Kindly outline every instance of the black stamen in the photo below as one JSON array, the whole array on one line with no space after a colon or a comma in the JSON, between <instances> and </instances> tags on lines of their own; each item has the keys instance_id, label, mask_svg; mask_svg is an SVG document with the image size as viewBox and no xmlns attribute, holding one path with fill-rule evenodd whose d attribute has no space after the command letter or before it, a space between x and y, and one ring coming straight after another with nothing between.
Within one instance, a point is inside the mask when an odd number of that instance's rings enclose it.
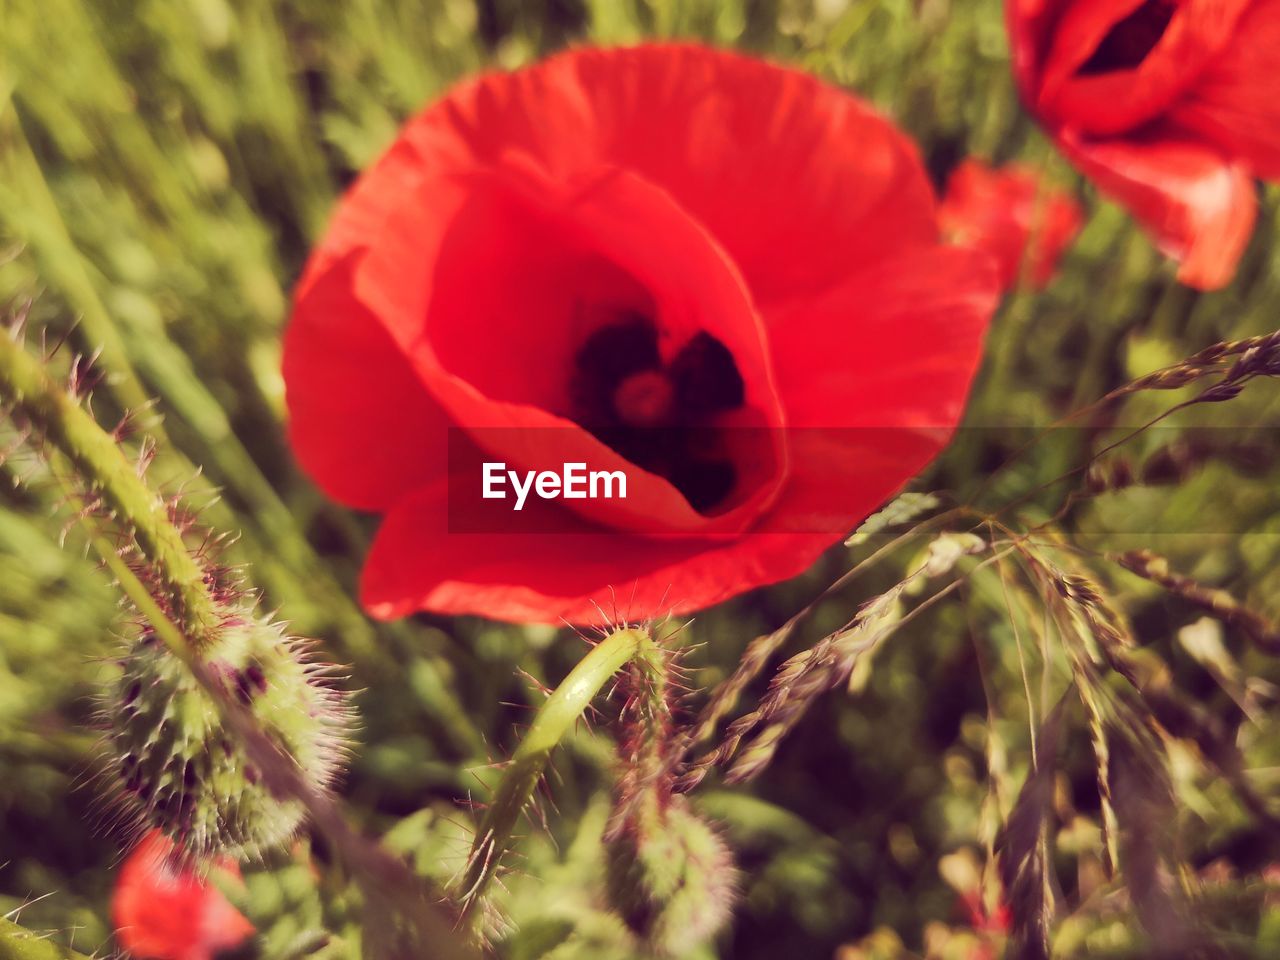
<instances>
[{"instance_id":1,"label":"black stamen","mask_svg":"<svg viewBox=\"0 0 1280 960\"><path fill-rule=\"evenodd\" d=\"M713 507L722 501L731 493L736 481L736 471L734 465L726 460L697 460L685 459L674 465L669 479L681 492L695 510L702 512Z\"/></svg>"},{"instance_id":2,"label":"black stamen","mask_svg":"<svg viewBox=\"0 0 1280 960\"><path fill-rule=\"evenodd\" d=\"M665 367L659 354L657 326L647 318L628 313L618 322L597 330L588 337L575 358L570 391L574 420L631 463L669 480L698 512L711 510L732 492L738 473L729 459L708 459L706 429L714 426L714 416L744 405L746 387L729 348L705 330L694 335Z\"/></svg>"},{"instance_id":3,"label":"black stamen","mask_svg":"<svg viewBox=\"0 0 1280 960\"><path fill-rule=\"evenodd\" d=\"M695 335L679 352L671 363L670 370L676 389L676 407L687 419L692 419L737 408L743 405L745 397L745 385L731 353L721 341L703 331Z\"/></svg>"},{"instance_id":4,"label":"black stamen","mask_svg":"<svg viewBox=\"0 0 1280 960\"><path fill-rule=\"evenodd\" d=\"M661 368L657 328L646 318L637 314L627 314L618 322L598 329L589 336L577 353L571 385L572 401L584 424L602 422L610 417L613 407L613 392L619 382L640 371Z\"/></svg>"}]
</instances>

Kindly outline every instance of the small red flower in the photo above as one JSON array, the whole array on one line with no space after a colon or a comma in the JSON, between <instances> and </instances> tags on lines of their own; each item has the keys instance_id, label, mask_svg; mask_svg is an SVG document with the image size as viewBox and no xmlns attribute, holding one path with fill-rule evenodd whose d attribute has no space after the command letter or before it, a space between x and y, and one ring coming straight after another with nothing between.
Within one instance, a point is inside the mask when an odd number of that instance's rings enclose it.
<instances>
[{"instance_id":1,"label":"small red flower","mask_svg":"<svg viewBox=\"0 0 1280 960\"><path fill-rule=\"evenodd\" d=\"M954 243L988 252L999 264L1002 286L1008 290L1017 283L1025 261L1029 282L1036 287L1043 287L1051 280L1060 256L1079 231L1083 217L1078 204L1069 195L1046 184L1035 170L1014 165L994 169L972 159L964 161L950 176L939 213L943 234Z\"/></svg>"},{"instance_id":2,"label":"small red flower","mask_svg":"<svg viewBox=\"0 0 1280 960\"><path fill-rule=\"evenodd\" d=\"M407 125L394 145L347 194L298 285L283 356L292 443L304 467L333 498L385 515L362 576L362 601L375 616L391 618L421 609L532 621L594 622L598 603L632 617L691 610L796 574L931 460L959 419L998 289L988 257L939 244L935 200L912 142L862 102L801 72L697 46L574 50L517 73L484 75L458 86ZM577 461L628 474L627 500L557 501L555 521L540 531L450 532L461 499L478 494L449 479L461 445L510 467Z\"/></svg>"},{"instance_id":3,"label":"small red flower","mask_svg":"<svg viewBox=\"0 0 1280 960\"><path fill-rule=\"evenodd\" d=\"M121 867L115 886L111 907L116 936L124 951L140 960L208 960L219 951L235 947L256 931L250 922L230 904L222 893L185 864L171 841L156 829L144 837ZM239 871L234 862L226 861L217 867L239 878Z\"/></svg>"},{"instance_id":4,"label":"small red flower","mask_svg":"<svg viewBox=\"0 0 1280 960\"><path fill-rule=\"evenodd\" d=\"M974 890L961 895L960 903L970 927L979 933L1000 935L1007 934L1011 929L1011 913L1006 903L1001 900L993 910L989 910L980 891Z\"/></svg>"},{"instance_id":5,"label":"small red flower","mask_svg":"<svg viewBox=\"0 0 1280 960\"><path fill-rule=\"evenodd\" d=\"M965 914L968 924L981 938L981 942L970 951L967 960L996 960L1003 952L1004 940L1012 930L1012 916L1009 908L1002 899L993 910L989 910L980 891L974 890L961 895L960 904Z\"/></svg>"},{"instance_id":6,"label":"small red flower","mask_svg":"<svg viewBox=\"0 0 1280 960\"><path fill-rule=\"evenodd\" d=\"M1166 253L1180 261L1179 279L1203 289L1222 286L1230 280L1257 216L1254 177L1280 179L1280 88L1275 67L1276 50L1280 50L1280 0L1006 0L1015 71L1022 97L1073 163L1146 226Z\"/></svg>"}]
</instances>

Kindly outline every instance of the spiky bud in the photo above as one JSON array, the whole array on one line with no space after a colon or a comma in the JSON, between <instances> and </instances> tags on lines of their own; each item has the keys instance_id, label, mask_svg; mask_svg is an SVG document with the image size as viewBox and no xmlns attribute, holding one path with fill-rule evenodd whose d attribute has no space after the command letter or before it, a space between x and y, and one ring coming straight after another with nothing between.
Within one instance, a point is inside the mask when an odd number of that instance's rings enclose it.
<instances>
[{"instance_id":1,"label":"spiky bud","mask_svg":"<svg viewBox=\"0 0 1280 960\"><path fill-rule=\"evenodd\" d=\"M660 821L651 821L651 829L625 831L607 842L606 879L611 904L635 934L657 955L681 957L717 934L729 920L736 895L737 875L729 849L717 832L688 808L686 800L678 797L664 811Z\"/></svg>"},{"instance_id":2,"label":"spiky bud","mask_svg":"<svg viewBox=\"0 0 1280 960\"><path fill-rule=\"evenodd\" d=\"M176 655L146 630L133 643L122 660L123 673L103 708L111 754L111 768L127 811L143 824L159 828L197 859L220 853L236 858L254 857L290 838L304 817L299 801L274 795L257 767L249 761L224 724L219 706ZM250 712L259 728L296 762L308 784L326 788L341 769L352 719L346 695L326 682L327 666L310 661L307 643L285 635L283 628L246 610L226 617L202 657L211 675Z\"/></svg>"},{"instance_id":3,"label":"spiky bud","mask_svg":"<svg viewBox=\"0 0 1280 960\"><path fill-rule=\"evenodd\" d=\"M692 811L686 798L675 793L678 753L673 691L681 670L670 647L658 643L637 656L620 675L619 689L626 699L620 717L619 756L620 766L614 812L606 838L606 884L611 905L652 954L680 957L716 935L729 920L736 895L737 876L730 850L715 830Z\"/></svg>"}]
</instances>

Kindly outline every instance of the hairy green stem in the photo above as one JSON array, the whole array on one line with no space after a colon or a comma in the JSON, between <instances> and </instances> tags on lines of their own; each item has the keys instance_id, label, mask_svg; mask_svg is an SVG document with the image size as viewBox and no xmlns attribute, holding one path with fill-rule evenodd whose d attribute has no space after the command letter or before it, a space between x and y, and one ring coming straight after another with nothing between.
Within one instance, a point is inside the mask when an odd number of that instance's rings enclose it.
<instances>
[{"instance_id":1,"label":"hairy green stem","mask_svg":"<svg viewBox=\"0 0 1280 960\"><path fill-rule=\"evenodd\" d=\"M464 910L468 912L482 897L511 841L512 832L535 790L553 750L574 727L606 682L625 666L638 657L648 655L657 645L648 630L638 628L615 630L594 647L576 666L538 710L532 724L507 765L477 832L461 887Z\"/></svg>"},{"instance_id":2,"label":"hairy green stem","mask_svg":"<svg viewBox=\"0 0 1280 960\"><path fill-rule=\"evenodd\" d=\"M619 686L626 698L620 717L619 751L620 773L616 788L617 800L608 834L614 837L629 829L641 832L660 831L674 794L679 747L672 706L673 662L668 651L655 644L638 654L626 668Z\"/></svg>"},{"instance_id":3,"label":"hairy green stem","mask_svg":"<svg viewBox=\"0 0 1280 960\"><path fill-rule=\"evenodd\" d=\"M129 532L152 567L162 594L189 645L196 651L201 649L218 623L218 615L204 579L205 574L174 525L165 501L149 488L118 444L67 391L59 387L42 364L11 336L0 334L0 400L29 422L42 438L65 456L84 483L88 497L100 497L122 527Z\"/></svg>"}]
</instances>

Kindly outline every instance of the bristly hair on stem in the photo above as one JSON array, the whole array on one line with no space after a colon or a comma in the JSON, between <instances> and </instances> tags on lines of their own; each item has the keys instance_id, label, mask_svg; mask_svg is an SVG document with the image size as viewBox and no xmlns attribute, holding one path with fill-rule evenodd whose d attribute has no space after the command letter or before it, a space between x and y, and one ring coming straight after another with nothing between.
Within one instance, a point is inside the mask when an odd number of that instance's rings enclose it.
<instances>
[{"instance_id":1,"label":"bristly hair on stem","mask_svg":"<svg viewBox=\"0 0 1280 960\"><path fill-rule=\"evenodd\" d=\"M0 400L9 418L22 425L20 435L30 437L81 506L78 512L139 618L134 637L120 658L121 676L100 699L107 763L103 778L117 802L119 819L136 831L158 826L197 862L219 853L249 858L283 842L301 825L306 805L271 781L278 759L246 758L225 722L224 701L234 701L252 727L295 767L309 790L324 793L344 765L353 718L348 696L329 680L334 669L311 658L311 643L287 636L283 628L257 612L257 599L211 556L211 534L191 535L195 523L180 501L159 496L144 480L151 447L143 444L139 461L130 461L116 431L105 431L88 411L87 387L96 377L90 365L73 361L69 387L58 384L43 362L25 349L20 322L0 336Z\"/></svg>"},{"instance_id":2,"label":"bristly hair on stem","mask_svg":"<svg viewBox=\"0 0 1280 960\"><path fill-rule=\"evenodd\" d=\"M587 712L595 698L610 679L636 659L650 655L657 645L651 627L618 625L606 632L537 710L533 720L511 758L503 765L500 779L478 825L468 858L454 893L462 907L462 915L478 938L483 935L477 924L489 885L497 874L513 840L514 829L533 798L555 748Z\"/></svg>"},{"instance_id":3,"label":"bristly hair on stem","mask_svg":"<svg viewBox=\"0 0 1280 960\"><path fill-rule=\"evenodd\" d=\"M661 642L641 652L620 672L615 691L624 698L618 721L618 770L613 811L605 837L606 877L609 902L648 951L657 956L681 956L715 936L728 923L737 894L737 874L729 848L717 830L696 814L688 798L675 792L681 748L678 693L683 690L679 653Z\"/></svg>"},{"instance_id":4,"label":"bristly hair on stem","mask_svg":"<svg viewBox=\"0 0 1280 960\"><path fill-rule=\"evenodd\" d=\"M642 807L654 806L660 815L672 802L676 778L677 692L680 673L679 653L668 646L656 643L653 647L640 652L618 675L614 691L622 700L618 721L618 758L619 768L613 817L608 832L610 836L616 836Z\"/></svg>"},{"instance_id":5,"label":"bristly hair on stem","mask_svg":"<svg viewBox=\"0 0 1280 960\"><path fill-rule=\"evenodd\" d=\"M147 460L135 464L122 452L116 437L101 428L85 406L84 384L92 379L76 361L71 384L63 388L54 381L45 364L30 354L22 343L22 324L16 323L0 336L0 406L15 420L62 454L69 462L88 503L100 505L100 512L118 529L146 567L143 579L152 583L157 602L181 628L184 638L195 653L212 641L221 619L212 587L213 574L197 560L174 521L173 506L147 486L142 476Z\"/></svg>"}]
</instances>

